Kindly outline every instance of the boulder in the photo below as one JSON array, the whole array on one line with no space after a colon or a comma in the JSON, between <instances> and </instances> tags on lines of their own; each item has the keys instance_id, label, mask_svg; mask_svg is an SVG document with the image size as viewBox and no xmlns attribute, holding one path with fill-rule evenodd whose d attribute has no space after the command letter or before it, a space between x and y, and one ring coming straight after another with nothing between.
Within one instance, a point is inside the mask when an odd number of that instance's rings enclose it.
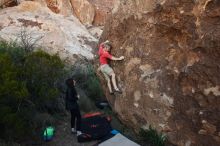
<instances>
[{"instance_id":1,"label":"boulder","mask_svg":"<svg viewBox=\"0 0 220 146\"><path fill-rule=\"evenodd\" d=\"M185 0L122 0L117 12L113 14L106 24L100 41L110 40L113 46L111 53L115 56L125 55L125 60L120 62L112 61L110 64L115 72L119 86L124 93L113 96L109 94L104 78L100 73L100 76L106 96L112 107L117 113L124 123L137 131L142 127L149 127L149 125L167 134L170 142L176 145L210 145L215 146L220 145L219 141L217 140L220 120L219 116L220 106L219 90L220 82L219 66L220 62L220 31L219 27L220 5L220 1L216 0L201 0L197 1ZM201 119L205 119L209 124L201 124ZM171 127L167 132L164 127Z\"/></svg>"},{"instance_id":2,"label":"boulder","mask_svg":"<svg viewBox=\"0 0 220 146\"><path fill-rule=\"evenodd\" d=\"M48 52L53 54L58 53L62 59L71 61L75 61L77 56L82 56L88 59L93 59L94 55L93 54L93 49L90 44L96 44L97 40L92 36L90 34L84 26L73 16L65 17L62 15L58 15L52 12L46 7L43 6L37 2L26 1L15 7L4 9L0 11L0 19L2 20L0 23L0 38L8 41L12 40L16 40L21 41L21 34L26 35L31 38L34 43L36 39L36 46L39 48L44 48ZM73 55L76 54L76 56Z\"/></svg>"},{"instance_id":3,"label":"boulder","mask_svg":"<svg viewBox=\"0 0 220 146\"><path fill-rule=\"evenodd\" d=\"M95 10L93 5L86 0L71 0L71 2L74 12L80 21L84 24L92 24L94 19L95 14Z\"/></svg>"},{"instance_id":4,"label":"boulder","mask_svg":"<svg viewBox=\"0 0 220 146\"><path fill-rule=\"evenodd\" d=\"M75 15L82 23L88 25L103 26L105 23L108 17L114 12L116 12L120 3L120 1L118 0L101 0L103 1L97 0L18 0L18 3L20 3L24 1L34 1L39 2L42 6L46 6L50 9L55 13L64 15L65 16Z\"/></svg>"},{"instance_id":5,"label":"boulder","mask_svg":"<svg viewBox=\"0 0 220 146\"><path fill-rule=\"evenodd\" d=\"M72 6L71 5L70 0L17 0L19 4L20 3L24 1L34 1L39 3L43 6L47 6L52 12L61 14L65 16L69 16L73 14Z\"/></svg>"},{"instance_id":6,"label":"boulder","mask_svg":"<svg viewBox=\"0 0 220 146\"><path fill-rule=\"evenodd\" d=\"M3 8L9 7L13 7L13 6L17 5L17 4L16 0L0 0L0 9Z\"/></svg>"},{"instance_id":7,"label":"boulder","mask_svg":"<svg viewBox=\"0 0 220 146\"><path fill-rule=\"evenodd\" d=\"M45 0L46 4L47 4L48 8L50 8L53 12L61 14L65 16L68 16L73 14L73 12L71 4L69 0ZM38 1L40 0L36 0Z\"/></svg>"},{"instance_id":8,"label":"boulder","mask_svg":"<svg viewBox=\"0 0 220 146\"><path fill-rule=\"evenodd\" d=\"M113 10L113 8L115 12L118 4L119 6L119 0L100 0L102 1L98 0L87 0L94 6L95 10L95 14L93 22L93 24L97 26L98 25L104 25L107 19L111 14Z\"/></svg>"},{"instance_id":9,"label":"boulder","mask_svg":"<svg viewBox=\"0 0 220 146\"><path fill-rule=\"evenodd\" d=\"M105 23L108 17L111 16L112 12L116 12L120 2L119 0L86 0L71 0L72 5L75 14L83 24L92 24L96 26L103 26Z\"/></svg>"}]
</instances>

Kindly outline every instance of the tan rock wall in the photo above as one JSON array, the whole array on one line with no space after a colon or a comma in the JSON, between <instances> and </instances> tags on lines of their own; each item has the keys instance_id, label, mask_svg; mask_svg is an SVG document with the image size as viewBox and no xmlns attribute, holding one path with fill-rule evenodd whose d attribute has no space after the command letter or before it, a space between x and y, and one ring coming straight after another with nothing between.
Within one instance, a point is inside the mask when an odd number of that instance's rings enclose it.
<instances>
[{"instance_id":1,"label":"tan rock wall","mask_svg":"<svg viewBox=\"0 0 220 146\"><path fill-rule=\"evenodd\" d=\"M117 56L125 55L125 60L121 62L112 62L111 64L116 73L119 85L124 94L116 94L116 97L109 95L106 87L105 89L107 97L114 109L127 126L133 127L138 131L140 127L147 127L150 125L167 134L171 143L181 146L196 146L209 145L216 146L220 144L219 138L220 126L220 73L220 42L220 29L218 24L220 23L220 1L216 0L203 0L199 1L183 0L122 0L118 11L108 22L105 26L104 32L102 36L102 40L110 40L113 46L112 53ZM107 86L102 76L103 87Z\"/></svg>"},{"instance_id":2,"label":"tan rock wall","mask_svg":"<svg viewBox=\"0 0 220 146\"><path fill-rule=\"evenodd\" d=\"M92 24L92 23L94 19L95 13L95 9L93 5L86 0L71 0L71 3L73 8L76 15L83 24Z\"/></svg>"},{"instance_id":3,"label":"tan rock wall","mask_svg":"<svg viewBox=\"0 0 220 146\"><path fill-rule=\"evenodd\" d=\"M65 15L63 16L68 16L73 15L73 10L71 5L70 0L17 0L19 4L20 3L21 3L25 1L34 1L39 3L43 6L47 6L51 11L55 13Z\"/></svg>"},{"instance_id":4,"label":"tan rock wall","mask_svg":"<svg viewBox=\"0 0 220 146\"><path fill-rule=\"evenodd\" d=\"M112 13L112 11L117 11L118 5L120 4L119 0L70 0L1 0L0 3L0 7L2 4L2 7L14 6L25 1L34 1L39 3L43 6L47 6L52 12L66 16L75 15L83 24L87 24L91 25L92 24L98 26L103 26L105 23L107 19Z\"/></svg>"},{"instance_id":5,"label":"tan rock wall","mask_svg":"<svg viewBox=\"0 0 220 146\"><path fill-rule=\"evenodd\" d=\"M119 0L101 0L103 1L97 0L87 0L94 6L95 10L95 16L93 22L94 25L104 25L106 21L109 16L110 14L111 16L112 11L116 6L116 5Z\"/></svg>"},{"instance_id":6,"label":"tan rock wall","mask_svg":"<svg viewBox=\"0 0 220 146\"><path fill-rule=\"evenodd\" d=\"M40 47L44 49L48 52L52 54L58 53L62 59L66 61L70 61L72 63L77 60L77 56L83 56L91 61L94 58L93 49L91 44L96 44L97 41L79 21L78 19L73 16L66 17L62 15L57 15L52 12L48 7L42 5L37 2L26 1L15 7L4 9L0 11L0 38L8 41L15 40L19 42L21 38L20 37L21 33L23 34L27 34L27 38L31 38L32 41L38 40L35 47Z\"/></svg>"},{"instance_id":7,"label":"tan rock wall","mask_svg":"<svg viewBox=\"0 0 220 146\"><path fill-rule=\"evenodd\" d=\"M15 0L0 0L0 8L11 7L17 5L17 1Z\"/></svg>"}]
</instances>

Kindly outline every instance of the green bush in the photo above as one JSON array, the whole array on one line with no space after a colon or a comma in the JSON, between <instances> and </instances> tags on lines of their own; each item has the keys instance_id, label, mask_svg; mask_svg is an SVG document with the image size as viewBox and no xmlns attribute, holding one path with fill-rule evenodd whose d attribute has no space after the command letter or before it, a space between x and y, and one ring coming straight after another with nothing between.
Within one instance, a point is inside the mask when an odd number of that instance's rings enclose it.
<instances>
[{"instance_id":1,"label":"green bush","mask_svg":"<svg viewBox=\"0 0 220 146\"><path fill-rule=\"evenodd\" d=\"M15 42L9 42L9 43L4 41L0 41L0 53L6 53L10 55L14 62L21 63L22 63L22 59L24 59L24 57L27 53L20 45Z\"/></svg>"},{"instance_id":2,"label":"green bush","mask_svg":"<svg viewBox=\"0 0 220 146\"><path fill-rule=\"evenodd\" d=\"M104 97L104 94L99 80L92 65L88 62L84 61L82 61L75 64L73 70L73 75L77 80L79 87L84 90L86 94L89 98L93 100L100 99Z\"/></svg>"},{"instance_id":3,"label":"green bush","mask_svg":"<svg viewBox=\"0 0 220 146\"><path fill-rule=\"evenodd\" d=\"M18 135L22 135L24 124L20 123L25 123L23 118L21 117L17 117L19 116L18 109L19 111L19 106L21 101L28 97L28 92L24 81L17 81L19 74L19 69L17 69L9 55L4 53L5 54L0 54L0 67L1 65L0 72L0 83L1 81L0 88L0 123L2 131L1 134L6 134L1 136L9 135L9 136L13 134L14 132L18 134Z\"/></svg>"},{"instance_id":4,"label":"green bush","mask_svg":"<svg viewBox=\"0 0 220 146\"><path fill-rule=\"evenodd\" d=\"M63 82L64 70L64 65L60 59L56 54L52 56L42 51L36 51L38 52L33 52L33 53L26 56L24 64L23 74L25 78L27 85L28 91L32 92L31 93L31 100L35 103L37 108L40 110L46 111L44 110L53 111L54 109L54 104L49 104L52 102L60 96L58 88L57 89L59 83Z\"/></svg>"},{"instance_id":5,"label":"green bush","mask_svg":"<svg viewBox=\"0 0 220 146\"><path fill-rule=\"evenodd\" d=\"M48 113L52 114L56 112L62 111L60 104L60 96L61 94L58 88L64 81L65 76L64 65L63 63L57 55L50 55L44 51L27 52L21 47L15 43L9 43L2 41L0 41L0 98L0 130L1 128L0 138L9 139L19 139L30 136L36 128L42 126L37 124L35 120L37 116L41 113ZM46 118L41 120L47 120Z\"/></svg>"},{"instance_id":6,"label":"green bush","mask_svg":"<svg viewBox=\"0 0 220 146\"><path fill-rule=\"evenodd\" d=\"M166 140L167 142L167 138L164 134L160 133L157 132L156 129L155 129L150 126L148 130L141 129L139 133L139 134L141 141L143 141L148 142L154 146L165 146Z\"/></svg>"}]
</instances>

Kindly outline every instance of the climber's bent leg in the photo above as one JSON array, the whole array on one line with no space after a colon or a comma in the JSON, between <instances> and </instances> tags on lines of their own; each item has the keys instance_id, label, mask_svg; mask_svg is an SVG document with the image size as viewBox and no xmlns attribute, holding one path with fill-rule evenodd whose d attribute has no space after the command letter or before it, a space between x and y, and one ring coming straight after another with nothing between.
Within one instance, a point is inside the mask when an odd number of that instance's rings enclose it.
<instances>
[{"instance_id":1,"label":"climber's bent leg","mask_svg":"<svg viewBox=\"0 0 220 146\"><path fill-rule=\"evenodd\" d=\"M113 88L114 86L115 91L119 91L119 90L116 83L116 77L114 72L111 73Z\"/></svg>"},{"instance_id":2,"label":"climber's bent leg","mask_svg":"<svg viewBox=\"0 0 220 146\"><path fill-rule=\"evenodd\" d=\"M110 94L114 93L112 91L110 78L108 76L107 83L109 90Z\"/></svg>"}]
</instances>

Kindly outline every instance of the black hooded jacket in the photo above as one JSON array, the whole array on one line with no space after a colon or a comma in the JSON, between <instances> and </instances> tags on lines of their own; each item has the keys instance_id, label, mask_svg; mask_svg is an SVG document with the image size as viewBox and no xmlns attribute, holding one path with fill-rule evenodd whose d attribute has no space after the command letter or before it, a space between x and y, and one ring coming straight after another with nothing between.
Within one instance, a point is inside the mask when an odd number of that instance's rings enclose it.
<instances>
[{"instance_id":1,"label":"black hooded jacket","mask_svg":"<svg viewBox=\"0 0 220 146\"><path fill-rule=\"evenodd\" d=\"M66 95L65 99L66 107L67 110L71 110L79 108L77 101L78 100L77 93L73 84L67 81L66 83L67 85Z\"/></svg>"}]
</instances>

